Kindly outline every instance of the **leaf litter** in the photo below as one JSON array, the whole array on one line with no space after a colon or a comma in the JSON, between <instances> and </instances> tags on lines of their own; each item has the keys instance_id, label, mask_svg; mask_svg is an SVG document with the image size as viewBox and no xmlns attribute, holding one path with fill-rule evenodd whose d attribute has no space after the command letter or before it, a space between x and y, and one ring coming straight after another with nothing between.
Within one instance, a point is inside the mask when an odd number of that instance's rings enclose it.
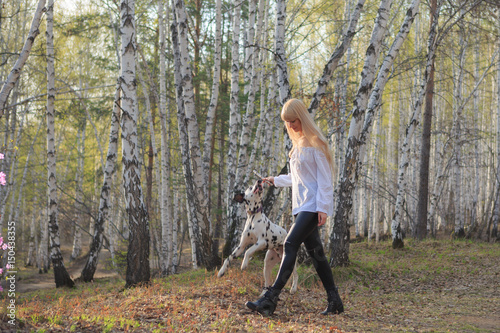
<instances>
[{"instance_id":1,"label":"leaf litter","mask_svg":"<svg viewBox=\"0 0 500 333\"><path fill-rule=\"evenodd\" d=\"M287 289L282 292L275 314L268 318L247 310L245 301L257 299L262 289L262 261L255 257L247 270L241 272L236 261L223 278L217 278L217 272L202 270L188 270L180 274L154 279L149 285L125 290L121 279L102 279L90 284L78 283L75 289L56 289L32 291L17 296L17 329L21 331L72 332L498 332L500 325L500 264L500 244L477 243L466 241L441 241L429 240L421 242L407 240L403 250L393 250L388 242L351 244L351 266L333 269L335 279L345 306L345 314L325 316L319 314L326 305L326 295L312 267L302 264L299 268L299 290L292 296ZM4 312L0 326L1 331L11 328ZM4 298L0 302L5 310L8 299Z\"/></svg>"}]
</instances>

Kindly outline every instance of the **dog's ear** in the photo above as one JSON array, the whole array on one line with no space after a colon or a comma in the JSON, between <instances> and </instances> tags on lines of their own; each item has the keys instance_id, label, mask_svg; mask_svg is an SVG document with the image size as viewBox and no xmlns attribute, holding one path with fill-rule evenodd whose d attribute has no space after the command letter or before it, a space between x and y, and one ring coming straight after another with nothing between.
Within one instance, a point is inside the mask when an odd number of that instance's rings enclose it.
<instances>
[{"instance_id":1,"label":"dog's ear","mask_svg":"<svg viewBox=\"0 0 500 333\"><path fill-rule=\"evenodd\" d=\"M244 200L244 194L242 193L236 193L233 199L235 201L239 203L242 203Z\"/></svg>"}]
</instances>

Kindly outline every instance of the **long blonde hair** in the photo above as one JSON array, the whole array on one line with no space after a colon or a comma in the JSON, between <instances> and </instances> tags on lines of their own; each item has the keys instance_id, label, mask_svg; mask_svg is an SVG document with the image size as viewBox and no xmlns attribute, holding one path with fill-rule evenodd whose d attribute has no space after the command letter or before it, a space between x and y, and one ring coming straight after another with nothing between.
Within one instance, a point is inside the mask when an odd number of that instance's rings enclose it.
<instances>
[{"instance_id":1,"label":"long blonde hair","mask_svg":"<svg viewBox=\"0 0 500 333\"><path fill-rule=\"evenodd\" d=\"M289 155L290 157L295 149L300 149L298 141L300 137L298 133L290 129L287 122L296 120L297 118L301 122L302 128L302 133L312 146L322 151L326 157L333 174L333 159L331 151L329 147L328 142L317 125L312 118L303 102L297 99L289 99L284 105L281 112L281 119L285 122L288 134L292 141L293 147Z\"/></svg>"}]
</instances>

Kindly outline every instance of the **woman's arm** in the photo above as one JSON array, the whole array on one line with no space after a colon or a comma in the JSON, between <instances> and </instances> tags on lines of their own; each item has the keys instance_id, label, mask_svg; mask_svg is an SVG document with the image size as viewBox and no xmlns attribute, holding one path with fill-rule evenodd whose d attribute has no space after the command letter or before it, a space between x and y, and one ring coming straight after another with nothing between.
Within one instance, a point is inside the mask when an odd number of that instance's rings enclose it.
<instances>
[{"instance_id":1,"label":"woman's arm","mask_svg":"<svg viewBox=\"0 0 500 333\"><path fill-rule=\"evenodd\" d=\"M279 187L291 187L292 185L291 174L286 174L288 175L280 175L276 177L267 177L268 179L272 178L272 182L274 186Z\"/></svg>"}]
</instances>

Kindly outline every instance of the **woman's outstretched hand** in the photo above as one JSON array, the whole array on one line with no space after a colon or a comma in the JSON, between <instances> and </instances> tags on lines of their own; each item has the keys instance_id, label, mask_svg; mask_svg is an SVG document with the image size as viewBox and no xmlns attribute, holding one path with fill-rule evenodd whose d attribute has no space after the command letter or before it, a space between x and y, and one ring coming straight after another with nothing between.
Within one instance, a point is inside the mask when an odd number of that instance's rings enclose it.
<instances>
[{"instance_id":1,"label":"woman's outstretched hand","mask_svg":"<svg viewBox=\"0 0 500 333\"><path fill-rule=\"evenodd\" d=\"M269 185L274 185L274 177L270 176L271 177L266 177L262 179L264 183L267 183Z\"/></svg>"},{"instance_id":2,"label":"woman's outstretched hand","mask_svg":"<svg viewBox=\"0 0 500 333\"><path fill-rule=\"evenodd\" d=\"M318 212L318 226L321 226L325 224L326 223L327 215L326 213L322 212Z\"/></svg>"}]
</instances>

